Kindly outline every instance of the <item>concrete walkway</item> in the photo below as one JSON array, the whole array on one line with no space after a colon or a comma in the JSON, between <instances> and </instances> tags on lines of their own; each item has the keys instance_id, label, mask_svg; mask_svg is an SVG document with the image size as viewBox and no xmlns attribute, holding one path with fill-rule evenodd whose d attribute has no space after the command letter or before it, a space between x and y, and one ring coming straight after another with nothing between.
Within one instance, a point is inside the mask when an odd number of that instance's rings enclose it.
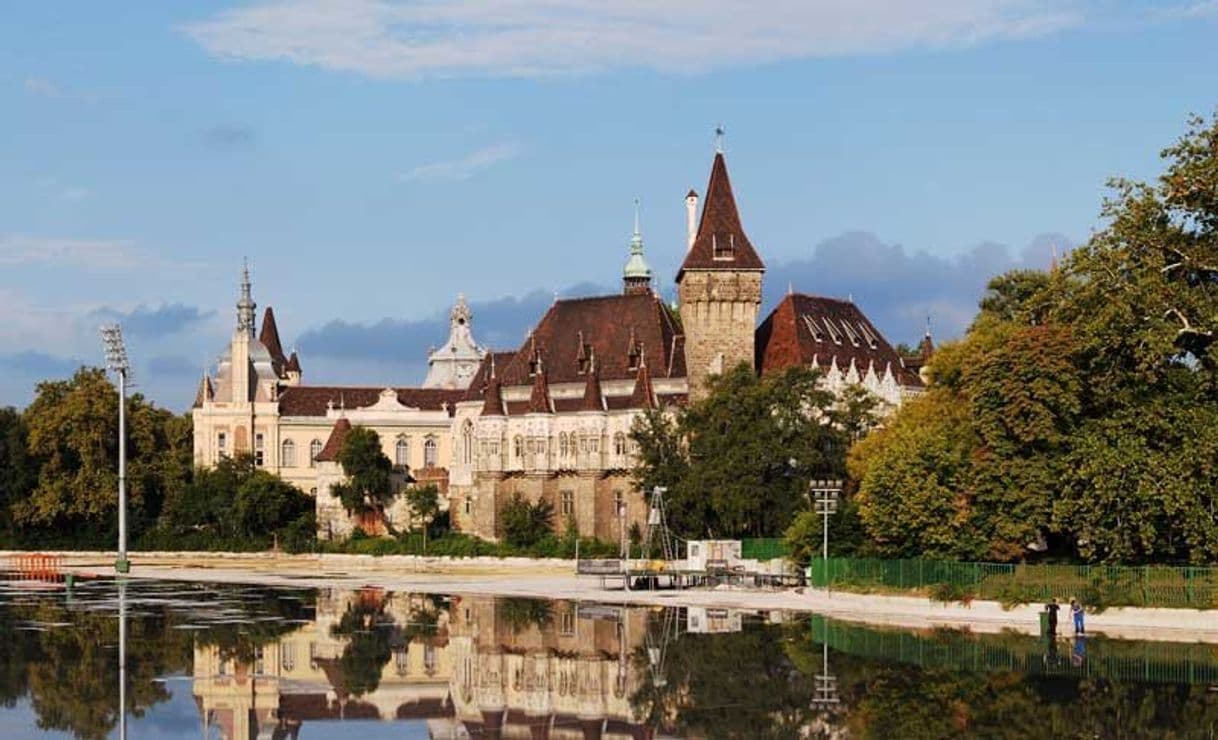
<instances>
[{"instance_id":1,"label":"concrete walkway","mask_svg":"<svg viewBox=\"0 0 1218 740\"><path fill-rule=\"evenodd\" d=\"M628 591L600 588L600 578L574 576L574 561L518 558L478 558L458 559L403 556L230 554L225 553L133 553L130 577L201 582L348 589L375 587L402 592L499 595L646 605L718 607L760 611L779 610L812 612L847 621L912 629L947 627L983 632L1014 631L1034 635L1038 630L1040 605L1027 605L1005 610L997 602L942 603L911 596L857 594L810 589L755 590L725 587L682 591ZM1088 633L1126 639L1218 643L1218 611L1128 607L1087 615ZM62 552L62 570L80 575L113 576L113 553ZM1068 614L1062 609L1061 630L1071 632ZM0 567L16 553L0 553Z\"/></svg>"}]
</instances>

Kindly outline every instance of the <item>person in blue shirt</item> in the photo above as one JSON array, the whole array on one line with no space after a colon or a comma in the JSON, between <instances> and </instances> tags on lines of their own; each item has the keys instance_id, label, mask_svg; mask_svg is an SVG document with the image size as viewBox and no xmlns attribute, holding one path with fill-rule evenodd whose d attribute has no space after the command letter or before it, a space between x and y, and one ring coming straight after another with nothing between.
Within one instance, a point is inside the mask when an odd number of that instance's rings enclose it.
<instances>
[{"instance_id":1,"label":"person in blue shirt","mask_svg":"<svg viewBox=\"0 0 1218 740\"><path fill-rule=\"evenodd\" d=\"M1075 634L1085 634L1084 621L1084 610L1080 603L1076 600L1072 599L1070 609L1073 620Z\"/></svg>"}]
</instances>

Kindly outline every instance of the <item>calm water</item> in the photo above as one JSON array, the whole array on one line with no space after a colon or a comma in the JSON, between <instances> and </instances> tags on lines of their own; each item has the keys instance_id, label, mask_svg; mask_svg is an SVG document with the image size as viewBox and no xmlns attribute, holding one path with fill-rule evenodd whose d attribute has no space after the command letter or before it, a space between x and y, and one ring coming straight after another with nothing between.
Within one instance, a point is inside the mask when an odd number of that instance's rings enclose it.
<instances>
[{"instance_id":1,"label":"calm water","mask_svg":"<svg viewBox=\"0 0 1218 740\"><path fill-rule=\"evenodd\" d=\"M696 609L622 609L605 605L384 592L261 588L102 579L65 587L15 582L0 585L0 737L118 737L124 728L131 738L605 738L720 737L729 738L1218 737L1218 648L1104 640L1046 642L1013 635L978 637L951 631L909 632L870 629L801 615ZM125 649L125 686L119 666Z\"/></svg>"}]
</instances>

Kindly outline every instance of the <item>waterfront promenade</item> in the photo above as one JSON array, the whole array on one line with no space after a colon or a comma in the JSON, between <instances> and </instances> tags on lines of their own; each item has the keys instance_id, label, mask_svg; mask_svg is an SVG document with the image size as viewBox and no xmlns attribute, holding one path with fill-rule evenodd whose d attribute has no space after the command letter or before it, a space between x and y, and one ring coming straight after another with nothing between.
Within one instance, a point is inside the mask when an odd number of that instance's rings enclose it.
<instances>
[{"instance_id":1,"label":"waterfront promenade","mask_svg":"<svg viewBox=\"0 0 1218 740\"><path fill-rule=\"evenodd\" d=\"M132 578L327 588L378 587L398 592L457 593L671 606L695 606L753 610L787 610L813 612L842 620L907 628L949 627L982 632L1012 631L1025 634L1037 633L1039 603L1005 609L997 602L943 603L916 596L858 594L799 588L766 590L723 587L674 591L602 589L598 578L576 577L573 560L506 558L437 558L413 556L317 555L290 555L263 553L132 553ZM1088 633L1118 638L1218 644L1218 612L1205 610L1121 607L1088 616ZM61 552L63 571L81 577L112 575L112 552ZM19 554L0 552L0 563L8 563Z\"/></svg>"}]
</instances>

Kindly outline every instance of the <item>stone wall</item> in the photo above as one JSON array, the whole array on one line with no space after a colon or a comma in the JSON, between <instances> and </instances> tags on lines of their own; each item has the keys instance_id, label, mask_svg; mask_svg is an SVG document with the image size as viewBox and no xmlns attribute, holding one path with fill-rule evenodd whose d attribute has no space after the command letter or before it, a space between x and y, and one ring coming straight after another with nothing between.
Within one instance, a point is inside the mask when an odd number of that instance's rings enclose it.
<instances>
[{"instance_id":1,"label":"stone wall","mask_svg":"<svg viewBox=\"0 0 1218 740\"><path fill-rule=\"evenodd\" d=\"M704 397L707 376L724 372L742 362L754 366L756 325L761 298L761 271L698 271L690 270L683 274L679 287L679 308L685 339L685 356L691 399Z\"/></svg>"}]
</instances>

